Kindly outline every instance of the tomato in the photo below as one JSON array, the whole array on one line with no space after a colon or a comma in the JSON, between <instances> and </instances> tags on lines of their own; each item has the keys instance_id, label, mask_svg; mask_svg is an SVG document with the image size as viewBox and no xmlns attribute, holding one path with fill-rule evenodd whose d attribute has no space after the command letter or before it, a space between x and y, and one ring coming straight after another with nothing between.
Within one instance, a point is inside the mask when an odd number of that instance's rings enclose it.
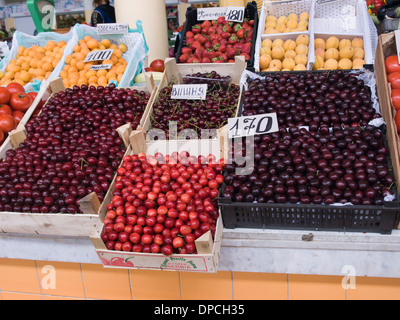
<instances>
[{"instance_id":1,"label":"tomato","mask_svg":"<svg viewBox=\"0 0 400 320\"><path fill-rule=\"evenodd\" d=\"M8 133L16 128L16 122L15 118L11 115L7 114L0 114L0 131L1 129L4 133Z\"/></svg>"},{"instance_id":2,"label":"tomato","mask_svg":"<svg viewBox=\"0 0 400 320\"><path fill-rule=\"evenodd\" d=\"M394 89L392 90L391 91L391 96L392 104L396 111L400 109L400 89Z\"/></svg>"},{"instance_id":3,"label":"tomato","mask_svg":"<svg viewBox=\"0 0 400 320\"><path fill-rule=\"evenodd\" d=\"M150 67L154 69L157 72L164 72L165 68L164 63L164 61L160 59L157 59L153 61L150 65Z\"/></svg>"},{"instance_id":4,"label":"tomato","mask_svg":"<svg viewBox=\"0 0 400 320\"><path fill-rule=\"evenodd\" d=\"M28 94L32 99L32 101L34 101L38 95L38 93L36 92L29 92Z\"/></svg>"},{"instance_id":5,"label":"tomato","mask_svg":"<svg viewBox=\"0 0 400 320\"><path fill-rule=\"evenodd\" d=\"M389 74L393 72L400 72L400 66L397 55L394 55L387 57L385 60L386 73Z\"/></svg>"},{"instance_id":6,"label":"tomato","mask_svg":"<svg viewBox=\"0 0 400 320\"><path fill-rule=\"evenodd\" d=\"M31 96L29 94L23 93L13 93L11 96L11 98L10 103L12 108L17 111L21 111L23 112L27 111L32 104L33 101Z\"/></svg>"},{"instance_id":7,"label":"tomato","mask_svg":"<svg viewBox=\"0 0 400 320\"><path fill-rule=\"evenodd\" d=\"M24 112L20 111L14 111L12 114L16 121L17 125L18 125L24 116Z\"/></svg>"},{"instance_id":8,"label":"tomato","mask_svg":"<svg viewBox=\"0 0 400 320\"><path fill-rule=\"evenodd\" d=\"M5 136L2 130L0 130L0 145L4 142Z\"/></svg>"},{"instance_id":9,"label":"tomato","mask_svg":"<svg viewBox=\"0 0 400 320\"><path fill-rule=\"evenodd\" d=\"M11 94L10 93L7 88L3 87L0 87L0 105L4 104L8 104L10 99Z\"/></svg>"},{"instance_id":10,"label":"tomato","mask_svg":"<svg viewBox=\"0 0 400 320\"><path fill-rule=\"evenodd\" d=\"M155 71L154 68L148 67L146 69L145 67L145 72L154 72Z\"/></svg>"},{"instance_id":11,"label":"tomato","mask_svg":"<svg viewBox=\"0 0 400 320\"><path fill-rule=\"evenodd\" d=\"M13 82L8 85L7 84L7 88L11 95L14 93L21 93L19 92L25 93L25 89L24 88L21 84L14 82Z\"/></svg>"},{"instance_id":12,"label":"tomato","mask_svg":"<svg viewBox=\"0 0 400 320\"><path fill-rule=\"evenodd\" d=\"M12 114L12 110L10 106L5 104L0 104L0 114Z\"/></svg>"}]
</instances>

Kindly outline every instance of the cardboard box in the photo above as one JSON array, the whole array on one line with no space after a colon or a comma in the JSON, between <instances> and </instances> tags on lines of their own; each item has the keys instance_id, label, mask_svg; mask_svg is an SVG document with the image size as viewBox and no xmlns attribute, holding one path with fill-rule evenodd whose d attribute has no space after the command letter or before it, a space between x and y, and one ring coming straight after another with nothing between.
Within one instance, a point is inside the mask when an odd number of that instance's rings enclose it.
<instances>
[{"instance_id":1,"label":"cardboard box","mask_svg":"<svg viewBox=\"0 0 400 320\"><path fill-rule=\"evenodd\" d=\"M166 256L162 254L153 254L128 252L108 250L105 245L101 237L104 225L99 229L93 232L90 238L102 263L105 268L141 269L160 270L183 271L207 273L216 273L218 266L223 228L222 216L220 216L217 222L214 240L210 231L206 233L195 241L198 254L175 254L170 256ZM175 151L187 151L194 156L214 154L218 160L224 155L224 150L222 150L218 140L156 141L146 142L146 133L142 130L137 130L132 132L130 138L131 146L129 150L131 154L137 154L141 152L154 155L158 152L165 154L170 154ZM100 211L100 217L103 222L107 212L103 206ZM112 198L111 192L104 200L105 203L110 203ZM113 189L115 184L110 187Z\"/></svg>"},{"instance_id":2,"label":"cardboard box","mask_svg":"<svg viewBox=\"0 0 400 320\"><path fill-rule=\"evenodd\" d=\"M101 204L96 194L93 193L80 200L80 204L83 214L63 214L59 213L53 214L39 214L12 212L0 212L0 233L32 234L35 235L50 235L80 237L89 237L94 229L101 227L102 223L99 217L99 212L105 204ZM1 148L0 153L0 159L4 158L8 150L17 148L26 138L26 134L25 125L28 121L24 121L16 130L12 132ZM47 88L43 89L51 97L57 92L65 90L62 80L59 78L51 82ZM126 146L129 146L129 135L132 131L129 124L117 129ZM143 121L156 91L156 87L131 87L151 93L151 96L146 109L145 113L142 118ZM28 110L27 119L35 112L36 106ZM112 191L108 190L106 197Z\"/></svg>"}]
</instances>

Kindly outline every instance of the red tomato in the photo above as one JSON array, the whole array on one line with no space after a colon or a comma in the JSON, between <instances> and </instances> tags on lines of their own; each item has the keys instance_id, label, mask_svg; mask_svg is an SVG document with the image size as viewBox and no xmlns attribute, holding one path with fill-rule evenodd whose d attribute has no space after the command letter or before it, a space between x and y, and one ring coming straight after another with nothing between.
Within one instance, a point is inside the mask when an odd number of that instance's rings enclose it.
<instances>
[{"instance_id":1,"label":"red tomato","mask_svg":"<svg viewBox=\"0 0 400 320\"><path fill-rule=\"evenodd\" d=\"M0 130L0 145L4 142L5 136L2 130Z\"/></svg>"},{"instance_id":2,"label":"red tomato","mask_svg":"<svg viewBox=\"0 0 400 320\"><path fill-rule=\"evenodd\" d=\"M150 67L154 69L157 72L164 72L165 68L164 63L164 61L160 59L157 59L153 61L150 65Z\"/></svg>"},{"instance_id":3,"label":"red tomato","mask_svg":"<svg viewBox=\"0 0 400 320\"><path fill-rule=\"evenodd\" d=\"M5 104L0 104L0 114L12 114L12 110L10 106Z\"/></svg>"},{"instance_id":4,"label":"red tomato","mask_svg":"<svg viewBox=\"0 0 400 320\"><path fill-rule=\"evenodd\" d=\"M36 92L29 92L28 95L31 96L33 102L35 100L38 95L38 93Z\"/></svg>"},{"instance_id":5,"label":"red tomato","mask_svg":"<svg viewBox=\"0 0 400 320\"><path fill-rule=\"evenodd\" d=\"M394 55L387 57L385 60L386 73L389 74L393 72L400 72L400 66L397 55Z\"/></svg>"},{"instance_id":6,"label":"red tomato","mask_svg":"<svg viewBox=\"0 0 400 320\"><path fill-rule=\"evenodd\" d=\"M16 121L12 115L6 114L0 114L0 131L1 129L4 133L8 133L16 128Z\"/></svg>"},{"instance_id":7,"label":"red tomato","mask_svg":"<svg viewBox=\"0 0 400 320\"><path fill-rule=\"evenodd\" d=\"M20 93L20 92L24 93L25 91L24 87L20 84L15 82L13 82L8 85L7 84L7 88L11 95L14 93Z\"/></svg>"},{"instance_id":8,"label":"red tomato","mask_svg":"<svg viewBox=\"0 0 400 320\"><path fill-rule=\"evenodd\" d=\"M18 125L24 116L24 112L20 111L14 111L12 114L16 121L17 125Z\"/></svg>"},{"instance_id":9,"label":"red tomato","mask_svg":"<svg viewBox=\"0 0 400 320\"><path fill-rule=\"evenodd\" d=\"M8 104L10 99L11 94L10 93L7 88L3 87L0 87L0 105L4 104Z\"/></svg>"},{"instance_id":10,"label":"red tomato","mask_svg":"<svg viewBox=\"0 0 400 320\"><path fill-rule=\"evenodd\" d=\"M21 111L23 112L27 111L32 104L33 101L31 96L29 94L23 93L13 93L11 96L11 98L10 103L12 108L17 111Z\"/></svg>"},{"instance_id":11,"label":"red tomato","mask_svg":"<svg viewBox=\"0 0 400 320\"><path fill-rule=\"evenodd\" d=\"M396 111L400 109L400 89L393 89L391 92L391 98L393 106L394 107Z\"/></svg>"}]
</instances>

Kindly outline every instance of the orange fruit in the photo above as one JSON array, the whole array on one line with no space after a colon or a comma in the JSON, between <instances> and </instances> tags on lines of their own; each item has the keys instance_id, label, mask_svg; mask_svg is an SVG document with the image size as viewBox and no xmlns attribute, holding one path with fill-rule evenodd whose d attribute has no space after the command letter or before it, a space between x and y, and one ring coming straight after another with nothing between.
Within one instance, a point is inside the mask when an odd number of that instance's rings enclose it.
<instances>
[{"instance_id":1,"label":"orange fruit","mask_svg":"<svg viewBox=\"0 0 400 320\"><path fill-rule=\"evenodd\" d=\"M120 44L118 48L119 48L119 49L122 53L126 53L128 51L128 47L124 44Z\"/></svg>"},{"instance_id":2,"label":"orange fruit","mask_svg":"<svg viewBox=\"0 0 400 320\"><path fill-rule=\"evenodd\" d=\"M88 44L89 49L93 50L97 48L98 48L99 44L99 42L95 39L89 39L91 40L87 41L87 46Z\"/></svg>"}]
</instances>

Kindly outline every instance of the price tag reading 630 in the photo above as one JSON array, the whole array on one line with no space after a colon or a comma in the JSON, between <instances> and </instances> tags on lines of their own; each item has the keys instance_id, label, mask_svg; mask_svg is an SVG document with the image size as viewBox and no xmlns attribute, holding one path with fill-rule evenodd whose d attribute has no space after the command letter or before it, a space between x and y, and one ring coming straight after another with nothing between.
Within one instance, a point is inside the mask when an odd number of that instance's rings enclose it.
<instances>
[{"instance_id":1,"label":"price tag reading 630","mask_svg":"<svg viewBox=\"0 0 400 320\"><path fill-rule=\"evenodd\" d=\"M267 114L252 116L247 116L236 118L232 118L228 119L229 138L236 138L249 136L269 134L270 133L278 132L279 130L278 122L276 113L270 113L272 114Z\"/></svg>"}]
</instances>

